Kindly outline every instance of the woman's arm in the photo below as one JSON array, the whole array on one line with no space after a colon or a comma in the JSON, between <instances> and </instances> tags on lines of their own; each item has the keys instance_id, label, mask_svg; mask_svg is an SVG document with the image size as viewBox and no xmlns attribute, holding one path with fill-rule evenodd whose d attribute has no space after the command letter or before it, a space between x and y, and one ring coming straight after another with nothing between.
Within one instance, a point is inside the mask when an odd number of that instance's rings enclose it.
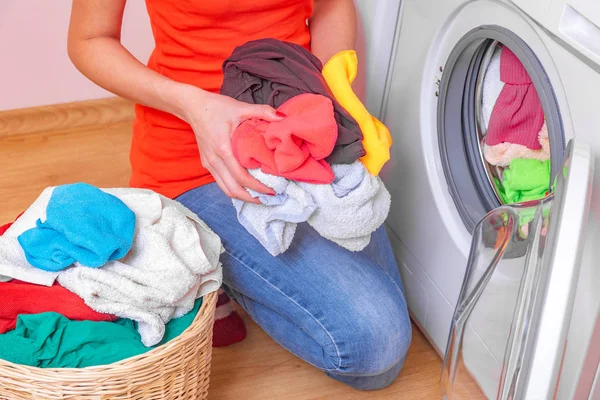
<instances>
[{"instance_id":1,"label":"woman's arm","mask_svg":"<svg viewBox=\"0 0 600 400\"><path fill-rule=\"evenodd\" d=\"M171 80L146 67L121 45L121 30L123 14L126 0L73 0L68 38L68 54L74 65L87 77L98 85L120 96L141 104L173 114L184 119L186 85Z\"/></svg>"},{"instance_id":2,"label":"woman's arm","mask_svg":"<svg viewBox=\"0 0 600 400\"><path fill-rule=\"evenodd\" d=\"M324 64L334 55L340 51L354 49L356 44L357 19L356 15L356 11L353 0L314 0L314 6L313 15L309 21L309 27L311 34L311 50Z\"/></svg>"},{"instance_id":3,"label":"woman's arm","mask_svg":"<svg viewBox=\"0 0 600 400\"><path fill-rule=\"evenodd\" d=\"M100 86L120 96L140 104L173 114L191 125L195 133L204 167L209 170L223 191L229 196L257 203L243 187L264 193L274 193L270 189L255 180L247 171L239 165L232 152L230 138L233 131L242 121L251 118L258 118L273 121L282 119L273 108L265 105L254 105L242 103L231 98L208 92L194 86L176 82L148 68L140 62L121 45L121 30L123 14L126 0L73 0L70 26L68 37L68 53L74 65L87 77Z\"/></svg>"}]
</instances>

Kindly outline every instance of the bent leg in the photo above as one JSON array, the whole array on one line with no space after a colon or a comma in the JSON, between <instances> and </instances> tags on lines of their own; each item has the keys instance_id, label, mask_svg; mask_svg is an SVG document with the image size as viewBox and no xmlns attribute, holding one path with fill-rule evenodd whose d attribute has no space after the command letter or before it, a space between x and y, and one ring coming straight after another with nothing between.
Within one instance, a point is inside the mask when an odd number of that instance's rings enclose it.
<instances>
[{"instance_id":1,"label":"bent leg","mask_svg":"<svg viewBox=\"0 0 600 400\"><path fill-rule=\"evenodd\" d=\"M306 224L299 224L291 247L282 255L273 258L238 222L231 202L214 183L188 192L176 199L198 214L222 239L226 250L222 257L224 269L224 281L235 298L254 320L276 341L291 352L336 379L358 389L376 389L387 386L395 379L403 364L411 340L411 327L398 269L385 231L382 227L374 234L368 248L355 254L323 238Z\"/></svg>"}]
</instances>

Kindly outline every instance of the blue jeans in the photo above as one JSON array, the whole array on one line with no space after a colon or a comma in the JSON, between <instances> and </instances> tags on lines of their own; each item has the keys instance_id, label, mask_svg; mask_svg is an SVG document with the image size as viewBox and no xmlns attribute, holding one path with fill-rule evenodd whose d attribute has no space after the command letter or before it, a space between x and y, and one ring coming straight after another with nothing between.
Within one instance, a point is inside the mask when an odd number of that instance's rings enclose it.
<instances>
[{"instance_id":1,"label":"blue jeans","mask_svg":"<svg viewBox=\"0 0 600 400\"><path fill-rule=\"evenodd\" d=\"M226 289L257 323L277 342L298 357L327 373L331 377L360 390L371 390L386 387L396 379L403 365L411 340L411 327L399 272L387 235L383 227L374 233L368 247L361 252L353 253L321 237L307 223L299 224L292 244L286 252L276 258L272 256L239 224L231 200L213 183L187 192L176 199L204 220L222 239L226 252L221 258Z\"/></svg>"}]
</instances>

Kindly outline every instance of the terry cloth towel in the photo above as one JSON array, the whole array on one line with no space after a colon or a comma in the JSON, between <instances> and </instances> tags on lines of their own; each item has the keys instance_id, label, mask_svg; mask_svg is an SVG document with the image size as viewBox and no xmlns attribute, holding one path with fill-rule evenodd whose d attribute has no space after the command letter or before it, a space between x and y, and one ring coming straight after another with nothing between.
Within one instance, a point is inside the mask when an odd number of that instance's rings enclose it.
<instances>
[{"instance_id":1,"label":"terry cloth towel","mask_svg":"<svg viewBox=\"0 0 600 400\"><path fill-rule=\"evenodd\" d=\"M273 39L263 39L249 42L236 48L223 65L224 80L220 93L247 103L256 104L267 104L276 109L292 97L305 93L318 94L332 99L335 115L335 119L338 125L338 136L335 147L326 160L330 164L350 164L366 154L362 142L363 136L357 123L350 115L335 99L321 73L322 64L315 56L301 46Z\"/></svg>"},{"instance_id":2,"label":"terry cloth towel","mask_svg":"<svg viewBox=\"0 0 600 400\"><path fill-rule=\"evenodd\" d=\"M533 159L543 161L550 159L550 147L548 135L547 125L544 121L544 123L538 137L541 146L541 150L533 150L519 144L507 143L502 143L492 146L490 146L484 143L483 151L486 161L493 165L504 167L508 167L513 159L523 158L526 159Z\"/></svg>"},{"instance_id":3,"label":"terry cloth towel","mask_svg":"<svg viewBox=\"0 0 600 400\"><path fill-rule=\"evenodd\" d=\"M14 280L10 282L0 283L0 292L1 296L0 307L0 334L14 329L19 314L34 314L46 312L56 312L72 320L111 321L115 320L116 316L96 312L86 305L81 298L56 283L49 287Z\"/></svg>"},{"instance_id":4,"label":"terry cloth towel","mask_svg":"<svg viewBox=\"0 0 600 400\"><path fill-rule=\"evenodd\" d=\"M486 70L482 90L482 114L486 130L487 130L492 112L498 98L505 84L500 78L500 60L502 51L502 47L498 46L495 49L489 64Z\"/></svg>"},{"instance_id":5,"label":"terry cloth towel","mask_svg":"<svg viewBox=\"0 0 600 400\"><path fill-rule=\"evenodd\" d=\"M46 220L46 207L48 203L53 189L49 188L44 190L41 194L23 214L19 216L0 238L0 281L7 281L14 278L22 281L46 286L50 286L54 283L57 273L47 272L32 266L27 260L23 250L18 242L17 237L23 232L36 226L36 221L39 219Z\"/></svg>"},{"instance_id":6,"label":"terry cloth towel","mask_svg":"<svg viewBox=\"0 0 600 400\"><path fill-rule=\"evenodd\" d=\"M272 175L284 177L291 180L315 183L330 183L333 179L333 173L325 158L330 155L336 143L338 128L334 116L333 106L330 99L320 95L308 94L303 94L292 98L280 106L278 110L287 117L281 121L272 122L256 119L247 120L235 129L232 136L232 145L234 154L244 168L253 169L260 168L263 172Z\"/></svg>"},{"instance_id":7,"label":"terry cloth towel","mask_svg":"<svg viewBox=\"0 0 600 400\"><path fill-rule=\"evenodd\" d=\"M250 203L235 199L232 200L237 212L237 216L240 223L250 234L256 238L271 255L276 256L284 252L289 248L295 233L297 223L305 222L317 207L312 197L295 183L284 178L266 174L257 169L249 170L252 176L275 191L275 196L261 195L253 191L249 191L254 197L260 200L261 204Z\"/></svg>"},{"instance_id":8,"label":"terry cloth towel","mask_svg":"<svg viewBox=\"0 0 600 400\"><path fill-rule=\"evenodd\" d=\"M115 322L73 321L57 313L50 312L18 316L16 329L0 336L0 359L17 364L45 368L81 368L115 363L130 357L137 356L153 349L142 344L135 322L127 319L121 319ZM170 321L166 326L165 334L162 340L157 346L166 343L182 334L192 323L200 308L203 299L198 299L190 312L179 318Z\"/></svg>"},{"instance_id":9,"label":"terry cloth towel","mask_svg":"<svg viewBox=\"0 0 600 400\"><path fill-rule=\"evenodd\" d=\"M513 52L505 46L501 53L500 72L501 79L505 84L494 106L485 139L485 143L491 146L506 142L523 145L531 149L536 150L541 148L538 136L544 121L544 113L538 95L526 70Z\"/></svg>"},{"instance_id":10,"label":"terry cloth towel","mask_svg":"<svg viewBox=\"0 0 600 400\"><path fill-rule=\"evenodd\" d=\"M0 236L2 236L8 229L12 224L12 222L10 223L8 223L0 227ZM0 282L7 282L12 280L12 278L1 275L0 276Z\"/></svg>"},{"instance_id":11,"label":"terry cloth towel","mask_svg":"<svg viewBox=\"0 0 600 400\"><path fill-rule=\"evenodd\" d=\"M550 187L550 160L542 161L531 159L515 159L510 162L510 167L504 171L503 176L502 189L500 193L503 201L507 204L543 199L547 194Z\"/></svg>"},{"instance_id":12,"label":"terry cloth towel","mask_svg":"<svg viewBox=\"0 0 600 400\"><path fill-rule=\"evenodd\" d=\"M107 263L103 268L94 269L77 266L61 271L57 281L66 288L81 296L92 309L137 321L142 342L147 346L155 345L163 338L165 323L192 310L195 299L218 289L222 279L219 258L223 250L220 238L192 212L179 203L149 190L131 189L108 189L107 192L116 195L139 216L136 225L136 232L132 248L123 259Z\"/></svg>"},{"instance_id":13,"label":"terry cloth towel","mask_svg":"<svg viewBox=\"0 0 600 400\"><path fill-rule=\"evenodd\" d=\"M219 237L191 211L177 202L146 189L102 189L123 201L136 215L136 230L133 247L123 260L110 262L102 268L92 269L77 264L60 272L59 284L82 297L87 305L96 311L138 321L140 333L145 344L152 345L160 341L164 332L164 324L172 318L182 315L191 309L194 299L217 289L221 285L222 273L219 258L223 249ZM0 274L21 280L51 286L58 274L40 270L28 264L16 238L22 232L35 226L36 219L45 219L45 211L54 188L47 188L34 203L7 231L0 239ZM7 235L13 235L15 247L10 246ZM10 264L18 260L23 264Z\"/></svg>"},{"instance_id":14,"label":"terry cloth towel","mask_svg":"<svg viewBox=\"0 0 600 400\"><path fill-rule=\"evenodd\" d=\"M351 86L356 77L358 69L358 59L355 50L345 50L334 55L323 67L322 74L338 102L346 109L359 125L364 137L362 142L366 153L360 160L372 175L377 176L386 162L390 159L390 148L392 144L392 139L388 128L381 122L371 115L354 92Z\"/></svg>"},{"instance_id":15,"label":"terry cloth towel","mask_svg":"<svg viewBox=\"0 0 600 400\"><path fill-rule=\"evenodd\" d=\"M390 210L391 198L389 193L380 178L369 174L362 163L358 162L351 165L332 165L336 177L332 185L318 185L301 183L297 184L312 196L317 205L317 210L309 217L308 222L320 235L351 251L362 251L370 241L371 233L383 224ZM360 176L361 182L355 186Z\"/></svg>"},{"instance_id":16,"label":"terry cloth towel","mask_svg":"<svg viewBox=\"0 0 600 400\"><path fill-rule=\"evenodd\" d=\"M6 282L12 279L18 279L22 281L48 286L52 285L57 275L56 273L50 273L34 267L28 262L17 238L9 235L10 228L0 239L0 282Z\"/></svg>"},{"instance_id":17,"label":"terry cloth towel","mask_svg":"<svg viewBox=\"0 0 600 400\"><path fill-rule=\"evenodd\" d=\"M55 188L56 187L47 187L25 212L22 213L0 238L0 281L7 281L14 278L26 282L47 286L52 286L59 272L49 272L32 266L28 261L22 248L17 239L20 235L29 230L36 227L37 220L47 220L46 211ZM143 213L136 216L138 220L143 217ZM103 190L110 193L110 190Z\"/></svg>"},{"instance_id":18,"label":"terry cloth towel","mask_svg":"<svg viewBox=\"0 0 600 400\"><path fill-rule=\"evenodd\" d=\"M132 245L135 226L135 215L120 199L84 182L55 187L47 207L45 221L38 219L35 227L24 232L17 238L30 264L45 271L59 271L71 265L76 261L85 266L95 268L102 266L108 261L120 259L128 252Z\"/></svg>"}]
</instances>

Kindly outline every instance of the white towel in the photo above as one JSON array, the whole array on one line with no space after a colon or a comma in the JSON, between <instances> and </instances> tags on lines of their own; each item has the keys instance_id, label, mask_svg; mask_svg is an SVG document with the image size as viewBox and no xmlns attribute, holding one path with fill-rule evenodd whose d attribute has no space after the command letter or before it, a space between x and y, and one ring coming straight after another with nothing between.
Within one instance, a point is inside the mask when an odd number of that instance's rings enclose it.
<instances>
[{"instance_id":1,"label":"white towel","mask_svg":"<svg viewBox=\"0 0 600 400\"><path fill-rule=\"evenodd\" d=\"M0 282L7 282L13 279L17 279L22 281L45 286L52 286L58 273L47 272L33 267L27 260L25 254L16 237L1 236L0 239L0 271L3 273L0 276Z\"/></svg>"},{"instance_id":2,"label":"white towel","mask_svg":"<svg viewBox=\"0 0 600 400\"><path fill-rule=\"evenodd\" d=\"M362 163L356 162L349 165L331 165L336 179L330 184L313 184L290 181L283 178L265 174L259 170L248 170L255 178L276 192L276 196L267 196L249 191L254 197L258 197L262 204L254 204L233 200L241 224L274 256L286 251L292 242L297 223L306 221L322 236L351 251L361 251L369 244L372 233L383 224L390 210L391 197L380 178L370 175Z\"/></svg>"},{"instance_id":3,"label":"white towel","mask_svg":"<svg viewBox=\"0 0 600 400\"><path fill-rule=\"evenodd\" d=\"M194 214L180 204L150 191L141 191L137 189L110 189L105 191L118 197L139 216L133 246L129 253L121 260L110 262L101 268L93 269L76 265L59 273L58 283L83 298L86 304L96 311L115 315L137 321L142 341L146 346L154 345L162 340L166 322L190 311L193 307L195 299L218 289L221 283L222 275L219 257L223 250L220 239Z\"/></svg>"},{"instance_id":4,"label":"white towel","mask_svg":"<svg viewBox=\"0 0 600 400\"><path fill-rule=\"evenodd\" d=\"M44 190L34 202L8 229L0 239L0 281L8 281L12 279L17 279L22 281L45 286L52 286L58 274L41 270L32 266L27 260L24 252L17 240L18 236L27 230L35 227L38 219L46 220L46 209L54 188L51 187Z\"/></svg>"},{"instance_id":5,"label":"white towel","mask_svg":"<svg viewBox=\"0 0 600 400\"><path fill-rule=\"evenodd\" d=\"M300 187L310 194L317 204L317 210L309 217L308 222L320 235L351 251L361 251L369 244L372 233L383 224L389 213L391 202L391 196L380 178L367 173L362 163L357 162L349 166L345 165L331 165L336 178L334 183L329 185L321 185L302 183L297 183ZM345 181L349 186L354 186L358 180L354 176L363 176L358 186L347 191L342 191ZM337 196L346 193L342 198Z\"/></svg>"},{"instance_id":6,"label":"white towel","mask_svg":"<svg viewBox=\"0 0 600 400\"><path fill-rule=\"evenodd\" d=\"M276 194L275 196L261 195L256 192L248 190L254 197L259 199L262 204L255 204L233 199L233 204L236 209L238 220L252 236L254 236L271 255L276 256L286 251L289 247L296 231L297 223L305 222L316 209L316 205L311 196L293 182L281 177L265 174L258 169L248 170L257 180L274 190Z\"/></svg>"},{"instance_id":7,"label":"white towel","mask_svg":"<svg viewBox=\"0 0 600 400\"><path fill-rule=\"evenodd\" d=\"M59 273L46 272L31 266L16 239L22 232L35 226L37 219L45 220L45 211L54 187L46 189L28 209L7 231L0 239L0 274L28 282L50 286L57 277L60 284L81 297L94 310L137 321L142 341L148 347L160 342L164 334L165 325L169 320L183 315L192 309L195 299L218 289L222 281L222 272L219 259L223 249L219 237L191 211L179 203L148 190L140 189L101 189L120 198L136 215L136 230L132 249L123 259L109 263L98 269L87 268L76 264Z\"/></svg>"},{"instance_id":8,"label":"white towel","mask_svg":"<svg viewBox=\"0 0 600 400\"><path fill-rule=\"evenodd\" d=\"M482 111L485 127L487 129L494 106L504 86L504 82L500 81L500 62L502 47L497 47L494 51L489 65L485 73L485 76L483 81L482 96Z\"/></svg>"}]
</instances>

